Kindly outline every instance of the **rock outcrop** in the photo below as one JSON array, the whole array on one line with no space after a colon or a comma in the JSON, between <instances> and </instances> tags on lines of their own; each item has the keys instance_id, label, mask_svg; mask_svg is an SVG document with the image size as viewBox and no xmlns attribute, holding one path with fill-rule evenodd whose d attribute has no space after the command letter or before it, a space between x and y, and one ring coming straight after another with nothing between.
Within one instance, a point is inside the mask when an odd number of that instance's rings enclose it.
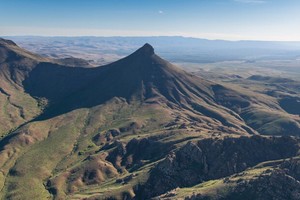
<instances>
[{"instance_id":1,"label":"rock outcrop","mask_svg":"<svg viewBox=\"0 0 300 200\"><path fill-rule=\"evenodd\" d=\"M196 143L189 142L177 151L170 154L151 171L150 177L144 187L142 194L142 198L148 198L162 194L172 189L179 187L190 187L205 181L225 177L242 171L259 163L264 161L273 160L291 157L297 155L299 148L298 140L291 137L273 137L269 138L257 136L253 136L251 137L230 138L220 139L208 139L202 140Z\"/></svg>"}]
</instances>

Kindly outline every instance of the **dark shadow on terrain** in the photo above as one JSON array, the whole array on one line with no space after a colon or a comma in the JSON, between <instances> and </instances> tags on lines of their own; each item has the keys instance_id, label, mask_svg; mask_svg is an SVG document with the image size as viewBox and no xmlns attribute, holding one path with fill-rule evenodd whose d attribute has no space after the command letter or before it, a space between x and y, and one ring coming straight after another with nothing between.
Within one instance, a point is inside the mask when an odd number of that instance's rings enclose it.
<instances>
[{"instance_id":1,"label":"dark shadow on terrain","mask_svg":"<svg viewBox=\"0 0 300 200\"><path fill-rule=\"evenodd\" d=\"M288 97L281 99L280 102L279 101L281 107L287 112L291 114L300 115L300 98L294 97Z\"/></svg>"},{"instance_id":2,"label":"dark shadow on terrain","mask_svg":"<svg viewBox=\"0 0 300 200\"><path fill-rule=\"evenodd\" d=\"M81 108L90 108L102 104L115 97L121 97L130 102L133 98L142 102L147 99L161 97L167 101L181 106L181 104L192 98L200 98L206 101L212 101L212 97L209 93L209 84L205 81L197 77L191 75L175 67L155 54L152 46L146 44L135 52L127 57L111 64L105 66L94 68L72 68L50 63L41 63L33 69L23 83L26 92L35 97L48 99L49 104L44 113L35 120L47 119L62 114Z\"/></svg>"}]
</instances>

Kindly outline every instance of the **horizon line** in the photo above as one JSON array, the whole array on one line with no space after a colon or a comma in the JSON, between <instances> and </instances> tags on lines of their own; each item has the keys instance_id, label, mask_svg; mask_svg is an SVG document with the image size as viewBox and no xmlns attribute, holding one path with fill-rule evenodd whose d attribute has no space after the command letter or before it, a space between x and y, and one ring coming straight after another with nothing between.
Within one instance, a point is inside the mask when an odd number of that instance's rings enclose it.
<instances>
[{"instance_id":1,"label":"horizon line","mask_svg":"<svg viewBox=\"0 0 300 200\"><path fill-rule=\"evenodd\" d=\"M109 36L105 35L33 35L30 34L26 35L0 35L0 38L9 37L45 37L51 38L60 37L73 38L88 37L111 38L146 38L153 37L151 38L160 37L176 37L190 39L195 39L213 41L219 41L238 42L289 42L287 43L296 42L300 42L300 40L276 40L250 39L236 39L238 40L230 39L213 39L202 37L185 36L181 35L151 35L153 36L147 35L138 35L140 36L135 35L129 36L131 35L126 36L118 35L113 35Z\"/></svg>"}]
</instances>

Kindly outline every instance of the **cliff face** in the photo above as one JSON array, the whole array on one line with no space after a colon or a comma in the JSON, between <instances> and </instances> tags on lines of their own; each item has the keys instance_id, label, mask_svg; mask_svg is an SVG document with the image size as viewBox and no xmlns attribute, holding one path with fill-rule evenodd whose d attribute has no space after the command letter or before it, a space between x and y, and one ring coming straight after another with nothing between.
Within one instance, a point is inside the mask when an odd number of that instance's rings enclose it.
<instances>
[{"instance_id":1,"label":"cliff face","mask_svg":"<svg viewBox=\"0 0 300 200\"><path fill-rule=\"evenodd\" d=\"M205 139L195 143L191 142L188 143L177 151L170 154L151 171L150 177L144 187L143 194L147 198L159 195L177 187L190 187L205 181L221 178L240 172L259 163L270 160L274 160L291 157L297 155L299 148L299 140L290 137L280 138L273 137L271 138L265 138L257 136L251 137L230 138L220 139Z\"/></svg>"},{"instance_id":2,"label":"cliff face","mask_svg":"<svg viewBox=\"0 0 300 200\"><path fill-rule=\"evenodd\" d=\"M215 188L211 188L212 192L209 194L200 191L196 189L193 194L187 194L183 195L185 200L206 200L211 199L234 200L242 199L249 200L256 199L260 200L271 199L285 199L296 200L300 198L300 181L299 177L300 173L300 164L299 157L295 159L289 159L284 161L280 161L273 163L272 162L268 164L268 167L264 166L259 166L253 169L246 170L246 171L227 178L219 181L219 186L217 184ZM162 195L161 199L173 199L165 196L164 198ZM176 198L176 192L173 193L173 198ZM221 191L227 191L225 192L219 192Z\"/></svg>"}]
</instances>

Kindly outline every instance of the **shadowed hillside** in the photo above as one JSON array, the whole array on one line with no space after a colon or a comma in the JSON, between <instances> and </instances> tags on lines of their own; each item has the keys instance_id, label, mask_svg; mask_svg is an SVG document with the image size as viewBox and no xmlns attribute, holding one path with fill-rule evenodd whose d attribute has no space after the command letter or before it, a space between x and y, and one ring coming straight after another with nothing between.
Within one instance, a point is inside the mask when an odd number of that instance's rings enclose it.
<instances>
[{"instance_id":1,"label":"shadowed hillside","mask_svg":"<svg viewBox=\"0 0 300 200\"><path fill-rule=\"evenodd\" d=\"M119 61L108 65L90 69L80 68L69 68L48 63L42 63L36 66L31 72L29 76L23 83L27 92L34 96L41 98L46 98L50 103L45 112L39 119L48 118L80 108L90 108L94 106L102 104L114 97L124 98L129 103L135 101L146 104L164 104L171 109L181 109L218 120L224 125L237 128L237 124L243 123L240 117L222 106L217 104L215 100L214 93L215 84L195 76L191 75L162 59L154 53L153 47L147 44L129 56ZM245 128L252 133L251 128Z\"/></svg>"}]
</instances>

